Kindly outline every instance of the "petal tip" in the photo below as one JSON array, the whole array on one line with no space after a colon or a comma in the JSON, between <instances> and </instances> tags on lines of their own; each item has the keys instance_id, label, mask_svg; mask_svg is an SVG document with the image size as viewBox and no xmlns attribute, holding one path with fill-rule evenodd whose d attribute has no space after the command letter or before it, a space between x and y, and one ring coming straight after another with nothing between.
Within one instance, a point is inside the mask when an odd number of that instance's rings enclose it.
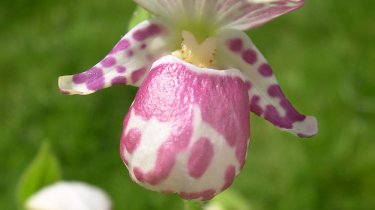
<instances>
[{"instance_id":1,"label":"petal tip","mask_svg":"<svg viewBox=\"0 0 375 210\"><path fill-rule=\"evenodd\" d=\"M303 123L303 127L301 127L301 128L297 134L297 136L301 137L302 138L307 138L315 136L318 132L318 126L317 119L313 116L307 116L304 121Z\"/></svg>"},{"instance_id":2,"label":"petal tip","mask_svg":"<svg viewBox=\"0 0 375 210\"><path fill-rule=\"evenodd\" d=\"M73 76L71 75L67 75L69 76L60 76L58 79L58 86L61 93L69 95L84 95L88 94L88 93L76 90L74 87L73 80Z\"/></svg>"}]
</instances>

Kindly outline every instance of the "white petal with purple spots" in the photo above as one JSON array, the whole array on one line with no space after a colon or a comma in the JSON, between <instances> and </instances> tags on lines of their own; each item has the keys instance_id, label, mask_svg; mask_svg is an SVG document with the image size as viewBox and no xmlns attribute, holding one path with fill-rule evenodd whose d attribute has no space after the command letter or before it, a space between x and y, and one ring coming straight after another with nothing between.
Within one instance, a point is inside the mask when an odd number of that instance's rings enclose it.
<instances>
[{"instance_id":1,"label":"white petal with purple spots","mask_svg":"<svg viewBox=\"0 0 375 210\"><path fill-rule=\"evenodd\" d=\"M297 112L296 110L287 99L281 90L273 73L271 68L266 60L245 33L237 30L225 30L221 35L221 40L220 49L218 49L218 59L221 63L219 65L240 69L250 82L252 86L249 90L250 106L250 110L259 116L264 118L272 123L277 127L281 129L292 133L301 137L309 137L314 135L318 132L316 118L311 116L306 116Z\"/></svg>"},{"instance_id":2,"label":"white petal with purple spots","mask_svg":"<svg viewBox=\"0 0 375 210\"><path fill-rule=\"evenodd\" d=\"M122 38L105 58L89 70L79 74L67 76L63 76L59 78L59 86L61 91L65 93L75 95L73 94L84 95L89 94L113 85L126 84L137 86L140 84L147 73L151 65L155 60L173 50L176 37L176 33L160 20L156 19L151 21L145 21L139 24Z\"/></svg>"}]
</instances>

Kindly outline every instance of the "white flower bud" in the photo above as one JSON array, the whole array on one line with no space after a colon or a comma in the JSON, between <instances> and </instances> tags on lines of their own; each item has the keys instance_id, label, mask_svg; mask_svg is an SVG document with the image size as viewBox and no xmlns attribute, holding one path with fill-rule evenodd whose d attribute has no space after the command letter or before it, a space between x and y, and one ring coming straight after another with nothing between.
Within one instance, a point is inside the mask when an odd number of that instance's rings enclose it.
<instances>
[{"instance_id":1,"label":"white flower bud","mask_svg":"<svg viewBox=\"0 0 375 210\"><path fill-rule=\"evenodd\" d=\"M111 202L107 194L102 190L94 186L79 182L60 182L50 185L42 189L33 195L27 200L26 205L26 210L110 210L111 206Z\"/></svg>"}]
</instances>

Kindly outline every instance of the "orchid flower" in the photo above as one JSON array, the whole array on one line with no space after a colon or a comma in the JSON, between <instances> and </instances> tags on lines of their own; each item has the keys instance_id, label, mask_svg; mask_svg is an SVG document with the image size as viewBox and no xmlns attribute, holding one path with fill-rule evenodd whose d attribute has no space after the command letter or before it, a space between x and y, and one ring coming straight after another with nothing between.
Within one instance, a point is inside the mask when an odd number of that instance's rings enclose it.
<instances>
[{"instance_id":1,"label":"orchid flower","mask_svg":"<svg viewBox=\"0 0 375 210\"><path fill-rule=\"evenodd\" d=\"M124 121L120 147L121 156L133 180L146 188L164 193L176 193L184 199L207 200L229 187L244 165L250 136L249 118L251 112L267 120L280 129L302 137L310 137L317 133L316 118L299 114L282 92L268 63L249 38L243 31L256 27L302 6L304 0L136 0L134 1L154 15L152 19L141 22L127 33L104 59L87 71L79 74L59 77L59 87L63 93L85 95L113 85L126 84L140 87Z\"/></svg>"},{"instance_id":2,"label":"orchid flower","mask_svg":"<svg viewBox=\"0 0 375 210\"><path fill-rule=\"evenodd\" d=\"M28 199L26 203L26 209L29 210L111 210L111 202L107 194L102 190L94 186L85 183L79 182L58 182L43 188L37 192Z\"/></svg>"}]
</instances>

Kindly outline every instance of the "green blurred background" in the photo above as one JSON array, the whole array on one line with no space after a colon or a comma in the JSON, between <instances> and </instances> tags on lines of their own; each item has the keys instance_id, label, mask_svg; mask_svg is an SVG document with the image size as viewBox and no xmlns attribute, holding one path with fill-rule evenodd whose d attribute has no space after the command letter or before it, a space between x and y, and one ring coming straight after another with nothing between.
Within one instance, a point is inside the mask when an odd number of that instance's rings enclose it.
<instances>
[{"instance_id":1,"label":"green blurred background","mask_svg":"<svg viewBox=\"0 0 375 210\"><path fill-rule=\"evenodd\" d=\"M236 179L231 189L236 190L251 204L253 210L309 210L316 209L365 210L375 209L375 45L375 2L371 0L350 1L334 0L310 0L299 10L249 32L250 36L273 66L278 79L286 94L301 112L316 115L319 121L320 133L312 139L304 140L280 131L267 122L252 115L252 140L249 150L247 163L243 171ZM57 88L57 76L75 73L88 68L97 62L107 53L126 31L127 24L135 5L129 0L93 0L89 1L57 0L53 1L41 0L2 0L0 4L0 209L16 209L15 193L17 182L22 172L37 152L41 142L49 140L63 168L63 177L68 180L81 180L97 185L108 191L114 202L114 210L127 209L132 210L147 209L174 210L181 209L181 202L177 196L163 195L145 190L132 182L119 156L119 140L122 128L122 121L137 89L125 86L116 86L88 96L77 97L62 95Z\"/></svg>"}]
</instances>

